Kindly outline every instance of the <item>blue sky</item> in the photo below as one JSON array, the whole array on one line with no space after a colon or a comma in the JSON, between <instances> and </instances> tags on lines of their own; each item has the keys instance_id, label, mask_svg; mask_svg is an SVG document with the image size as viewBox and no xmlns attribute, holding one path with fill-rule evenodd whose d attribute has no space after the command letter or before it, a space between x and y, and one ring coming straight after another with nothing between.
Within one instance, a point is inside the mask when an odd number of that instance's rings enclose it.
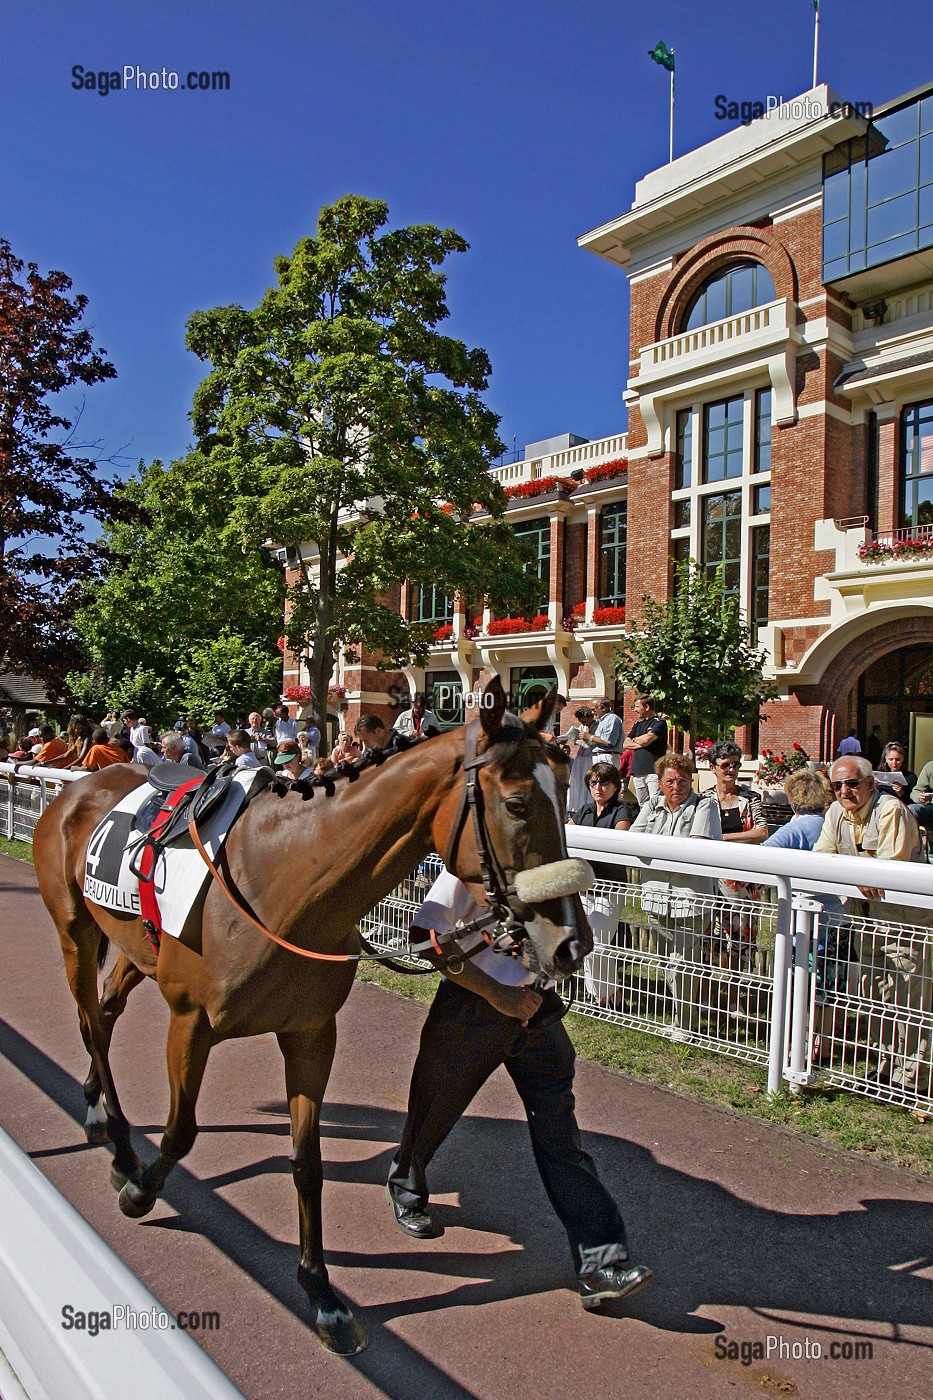
<instances>
[{"instance_id":1,"label":"blue sky","mask_svg":"<svg viewBox=\"0 0 933 1400\"><path fill-rule=\"evenodd\" d=\"M450 267L448 331L489 350L494 367L489 402L502 417L501 435L511 446L568 430L594 438L622 429L628 306L624 275L576 246L576 235L619 213L631 200L636 179L667 159L668 76L646 56L660 38L678 54L675 156L724 132L713 106L718 92L739 100L806 91L812 78L812 0L637 4L532 0L327 0L201 0L130 6L123 0L6 0L0 69L1 232L25 260L63 269L90 299L89 322L118 369L119 379L90 391L82 430L129 460L179 457L190 443L190 398L205 370L184 349L184 323L193 310L236 301L252 306L274 278L272 260L313 231L319 206L349 191L387 199L392 223L431 222L457 228L472 244ZM881 103L931 78L929 1L822 0L819 77L852 99ZM72 89L74 64L89 69L228 70L230 92L96 92Z\"/></svg>"}]
</instances>

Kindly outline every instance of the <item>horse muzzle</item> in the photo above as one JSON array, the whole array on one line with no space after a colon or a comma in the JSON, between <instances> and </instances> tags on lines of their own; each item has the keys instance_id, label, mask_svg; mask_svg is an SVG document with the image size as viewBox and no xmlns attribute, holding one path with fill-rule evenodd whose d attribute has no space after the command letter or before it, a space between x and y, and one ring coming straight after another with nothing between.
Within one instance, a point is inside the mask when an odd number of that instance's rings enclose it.
<instances>
[{"instance_id":1,"label":"horse muzzle","mask_svg":"<svg viewBox=\"0 0 933 1400\"><path fill-rule=\"evenodd\" d=\"M577 971L592 948L592 934L578 895L593 885L596 877L590 865L581 859L566 859L516 873L513 887L516 898L531 911L532 917L524 919L530 945L525 952L525 964L548 976L563 978Z\"/></svg>"}]
</instances>

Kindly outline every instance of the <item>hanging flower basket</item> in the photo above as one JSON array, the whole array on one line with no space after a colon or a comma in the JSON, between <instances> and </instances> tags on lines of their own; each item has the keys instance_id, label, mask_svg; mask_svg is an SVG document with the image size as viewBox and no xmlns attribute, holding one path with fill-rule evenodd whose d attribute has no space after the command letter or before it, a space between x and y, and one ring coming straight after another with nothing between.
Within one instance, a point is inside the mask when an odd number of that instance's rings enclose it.
<instances>
[{"instance_id":1,"label":"hanging flower basket","mask_svg":"<svg viewBox=\"0 0 933 1400\"><path fill-rule=\"evenodd\" d=\"M757 779L763 783L780 787L785 777L805 767L809 760L809 755L796 741L789 753L779 753L766 749L762 750L762 754L756 774Z\"/></svg>"}]
</instances>

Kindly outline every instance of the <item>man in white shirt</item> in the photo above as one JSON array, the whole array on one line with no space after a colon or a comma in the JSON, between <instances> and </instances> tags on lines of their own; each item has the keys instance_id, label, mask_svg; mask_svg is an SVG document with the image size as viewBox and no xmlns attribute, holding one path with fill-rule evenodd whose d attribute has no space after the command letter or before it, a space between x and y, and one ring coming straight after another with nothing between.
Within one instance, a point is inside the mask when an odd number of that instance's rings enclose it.
<instances>
[{"instance_id":1,"label":"man in white shirt","mask_svg":"<svg viewBox=\"0 0 933 1400\"><path fill-rule=\"evenodd\" d=\"M220 710L216 710L214 717L215 722L209 733L226 738L231 731L231 726L226 720L225 713Z\"/></svg>"},{"instance_id":2,"label":"man in white shirt","mask_svg":"<svg viewBox=\"0 0 933 1400\"><path fill-rule=\"evenodd\" d=\"M620 753L625 739L623 721L613 712L610 699L603 697L595 700L593 704L597 722L592 732L587 738L586 743L594 750L593 761L605 760L611 761L617 769L620 765Z\"/></svg>"},{"instance_id":3,"label":"man in white shirt","mask_svg":"<svg viewBox=\"0 0 933 1400\"><path fill-rule=\"evenodd\" d=\"M227 745L228 749L237 769L252 768L258 768L263 766L253 751L251 735L245 730L232 730L227 737Z\"/></svg>"},{"instance_id":4,"label":"man in white shirt","mask_svg":"<svg viewBox=\"0 0 933 1400\"><path fill-rule=\"evenodd\" d=\"M630 1263L623 1219L590 1158L581 1148L573 1098L574 1049L560 1019L565 1007L553 989L533 990L534 977L519 960L486 948L454 972L447 968L425 1023L410 1088L407 1119L385 1188L399 1229L414 1239L432 1238L440 1233L427 1213L429 1195L425 1172L432 1158L482 1085L501 1064L509 1073L525 1107L536 1162L549 1198L568 1235L583 1306L589 1310L607 1300L628 1297L652 1281L652 1270ZM435 882L413 924L412 943L430 940L430 933L471 921L484 913L461 881L445 871ZM477 945L482 934L465 935L464 952Z\"/></svg>"},{"instance_id":5,"label":"man in white shirt","mask_svg":"<svg viewBox=\"0 0 933 1400\"><path fill-rule=\"evenodd\" d=\"M277 709L277 715L274 728L275 737L277 745L286 742L296 742L299 730L298 720L291 718L288 706L283 703Z\"/></svg>"}]
</instances>

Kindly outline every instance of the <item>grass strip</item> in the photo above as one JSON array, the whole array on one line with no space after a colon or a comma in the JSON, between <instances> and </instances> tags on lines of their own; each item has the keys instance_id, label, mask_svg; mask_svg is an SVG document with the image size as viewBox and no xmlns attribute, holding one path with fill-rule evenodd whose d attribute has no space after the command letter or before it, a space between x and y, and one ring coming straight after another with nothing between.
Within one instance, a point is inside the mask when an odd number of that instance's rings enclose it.
<instances>
[{"instance_id":1,"label":"grass strip","mask_svg":"<svg viewBox=\"0 0 933 1400\"><path fill-rule=\"evenodd\" d=\"M31 843L13 840L0 835L0 853L28 863L33 863L33 853Z\"/></svg>"},{"instance_id":2,"label":"grass strip","mask_svg":"<svg viewBox=\"0 0 933 1400\"><path fill-rule=\"evenodd\" d=\"M730 1108L757 1119L787 1128L933 1179L933 1123L924 1115L839 1090L814 1088L795 1096L787 1091L768 1097L766 1068L572 1013L564 1021L579 1056L647 1083L654 1084L703 1102ZM437 975L412 978L370 964L361 966L358 979L418 1001L431 1002L437 983Z\"/></svg>"}]
</instances>

